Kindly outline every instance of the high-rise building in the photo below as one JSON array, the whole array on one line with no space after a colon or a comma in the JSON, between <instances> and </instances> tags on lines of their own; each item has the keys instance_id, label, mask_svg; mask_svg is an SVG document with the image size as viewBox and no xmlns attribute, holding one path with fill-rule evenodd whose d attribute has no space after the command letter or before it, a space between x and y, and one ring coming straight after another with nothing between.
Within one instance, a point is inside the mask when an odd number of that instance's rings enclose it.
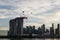
<instances>
[{"instance_id":1,"label":"high-rise building","mask_svg":"<svg viewBox=\"0 0 60 40\"><path fill-rule=\"evenodd\" d=\"M10 36L14 36L14 27L16 26L15 23L15 19L13 19L9 21L9 27L10 25L9 30L8 36L9 35Z\"/></svg>"},{"instance_id":2,"label":"high-rise building","mask_svg":"<svg viewBox=\"0 0 60 40\"><path fill-rule=\"evenodd\" d=\"M54 37L54 25L53 23L51 28L50 26L50 36L53 37Z\"/></svg>"},{"instance_id":3,"label":"high-rise building","mask_svg":"<svg viewBox=\"0 0 60 40\"><path fill-rule=\"evenodd\" d=\"M26 30L27 28L26 33L29 34L29 26L26 26Z\"/></svg>"},{"instance_id":4,"label":"high-rise building","mask_svg":"<svg viewBox=\"0 0 60 40\"><path fill-rule=\"evenodd\" d=\"M32 33L35 34L35 26L32 26Z\"/></svg>"},{"instance_id":5,"label":"high-rise building","mask_svg":"<svg viewBox=\"0 0 60 40\"><path fill-rule=\"evenodd\" d=\"M44 23L41 27L42 33L43 35L45 32L45 25Z\"/></svg>"},{"instance_id":6,"label":"high-rise building","mask_svg":"<svg viewBox=\"0 0 60 40\"><path fill-rule=\"evenodd\" d=\"M12 36L12 35L16 36L20 36L23 35L23 19L27 19L27 17L20 17L16 18L14 20L10 20L9 24L10 26L10 27L8 35Z\"/></svg>"},{"instance_id":7,"label":"high-rise building","mask_svg":"<svg viewBox=\"0 0 60 40\"><path fill-rule=\"evenodd\" d=\"M47 28L45 32L48 33L49 33L49 30Z\"/></svg>"},{"instance_id":8,"label":"high-rise building","mask_svg":"<svg viewBox=\"0 0 60 40\"><path fill-rule=\"evenodd\" d=\"M41 28L39 26L38 31L38 35L41 36L42 32Z\"/></svg>"},{"instance_id":9,"label":"high-rise building","mask_svg":"<svg viewBox=\"0 0 60 40\"><path fill-rule=\"evenodd\" d=\"M29 34L32 34L32 26L29 26Z\"/></svg>"},{"instance_id":10,"label":"high-rise building","mask_svg":"<svg viewBox=\"0 0 60 40\"><path fill-rule=\"evenodd\" d=\"M60 24L57 24L57 33L59 36L60 32L59 34L60 30Z\"/></svg>"}]
</instances>

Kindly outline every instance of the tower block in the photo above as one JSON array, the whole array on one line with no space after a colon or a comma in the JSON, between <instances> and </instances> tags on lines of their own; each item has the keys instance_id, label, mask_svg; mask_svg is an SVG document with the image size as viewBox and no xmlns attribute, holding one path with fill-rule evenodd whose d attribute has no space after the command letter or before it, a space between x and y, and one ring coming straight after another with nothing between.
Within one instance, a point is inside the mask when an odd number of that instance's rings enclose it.
<instances>
[{"instance_id":1,"label":"tower block","mask_svg":"<svg viewBox=\"0 0 60 40\"><path fill-rule=\"evenodd\" d=\"M8 35L11 36L22 36L23 34L23 20L28 18L26 17L17 17L17 18L10 20L9 23L10 27L9 25L10 28L9 29Z\"/></svg>"}]
</instances>

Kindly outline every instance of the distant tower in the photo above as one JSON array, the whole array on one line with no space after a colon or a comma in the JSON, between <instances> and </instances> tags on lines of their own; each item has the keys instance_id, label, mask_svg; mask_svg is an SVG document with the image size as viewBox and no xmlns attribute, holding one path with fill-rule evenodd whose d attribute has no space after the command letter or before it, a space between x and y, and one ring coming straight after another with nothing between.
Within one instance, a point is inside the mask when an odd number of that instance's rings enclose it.
<instances>
[{"instance_id":1,"label":"distant tower","mask_svg":"<svg viewBox=\"0 0 60 40\"><path fill-rule=\"evenodd\" d=\"M57 34L60 34L60 24L57 24Z\"/></svg>"},{"instance_id":2,"label":"distant tower","mask_svg":"<svg viewBox=\"0 0 60 40\"><path fill-rule=\"evenodd\" d=\"M43 35L45 31L45 25L44 23L41 27L42 33Z\"/></svg>"},{"instance_id":3,"label":"distant tower","mask_svg":"<svg viewBox=\"0 0 60 40\"><path fill-rule=\"evenodd\" d=\"M54 23L52 23L52 27L50 27L50 36L53 37L54 37Z\"/></svg>"},{"instance_id":4,"label":"distant tower","mask_svg":"<svg viewBox=\"0 0 60 40\"><path fill-rule=\"evenodd\" d=\"M42 31L40 27L38 29L38 35L40 35L41 37Z\"/></svg>"},{"instance_id":5,"label":"distant tower","mask_svg":"<svg viewBox=\"0 0 60 40\"><path fill-rule=\"evenodd\" d=\"M53 35L55 33L54 30L54 23L52 23Z\"/></svg>"}]
</instances>

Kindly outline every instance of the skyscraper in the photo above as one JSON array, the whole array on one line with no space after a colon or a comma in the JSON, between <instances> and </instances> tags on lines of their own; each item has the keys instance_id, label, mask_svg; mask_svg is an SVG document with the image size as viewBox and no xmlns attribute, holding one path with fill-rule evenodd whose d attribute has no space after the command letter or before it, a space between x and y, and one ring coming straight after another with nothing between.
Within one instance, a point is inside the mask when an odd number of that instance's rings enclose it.
<instances>
[{"instance_id":1,"label":"skyscraper","mask_svg":"<svg viewBox=\"0 0 60 40\"><path fill-rule=\"evenodd\" d=\"M60 24L57 24L57 33L59 36L60 32Z\"/></svg>"},{"instance_id":2,"label":"skyscraper","mask_svg":"<svg viewBox=\"0 0 60 40\"><path fill-rule=\"evenodd\" d=\"M41 28L39 26L38 31L38 35L41 36L42 32Z\"/></svg>"},{"instance_id":3,"label":"skyscraper","mask_svg":"<svg viewBox=\"0 0 60 40\"><path fill-rule=\"evenodd\" d=\"M27 17L19 17L15 18L12 22L12 20L10 20L9 25L10 25L10 29L8 35L12 36L12 35L16 36L20 36L23 35L23 19L27 19Z\"/></svg>"},{"instance_id":4,"label":"skyscraper","mask_svg":"<svg viewBox=\"0 0 60 40\"><path fill-rule=\"evenodd\" d=\"M32 33L35 34L35 26L32 26Z\"/></svg>"},{"instance_id":5,"label":"skyscraper","mask_svg":"<svg viewBox=\"0 0 60 40\"><path fill-rule=\"evenodd\" d=\"M54 24L52 22L52 27L50 27L50 37L54 37Z\"/></svg>"},{"instance_id":6,"label":"skyscraper","mask_svg":"<svg viewBox=\"0 0 60 40\"><path fill-rule=\"evenodd\" d=\"M16 26L15 23L15 19L13 19L9 21L9 27L10 25L9 30L8 36L9 35L10 36L14 36L14 27Z\"/></svg>"},{"instance_id":7,"label":"skyscraper","mask_svg":"<svg viewBox=\"0 0 60 40\"><path fill-rule=\"evenodd\" d=\"M44 34L45 30L45 25L44 23L41 27L42 34Z\"/></svg>"}]
</instances>

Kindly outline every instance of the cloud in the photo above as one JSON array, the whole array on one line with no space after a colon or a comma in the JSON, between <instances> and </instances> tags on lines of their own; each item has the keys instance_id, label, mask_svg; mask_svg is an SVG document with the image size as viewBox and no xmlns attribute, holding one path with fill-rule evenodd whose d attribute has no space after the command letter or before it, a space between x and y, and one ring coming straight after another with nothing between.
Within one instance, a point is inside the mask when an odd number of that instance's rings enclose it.
<instances>
[{"instance_id":1,"label":"cloud","mask_svg":"<svg viewBox=\"0 0 60 40\"><path fill-rule=\"evenodd\" d=\"M17 9L17 7L9 5L0 5L0 9L2 9L13 10Z\"/></svg>"},{"instance_id":2,"label":"cloud","mask_svg":"<svg viewBox=\"0 0 60 40\"><path fill-rule=\"evenodd\" d=\"M4 25L1 25L1 26L8 26L8 25L5 25L9 23L6 21L6 18L9 21L9 19L12 19L16 17L20 17L20 16L27 16L28 17L28 20L25 21L25 25L29 24L28 25L32 25L32 24L37 26L37 25L41 25L42 24L45 23L46 25L50 25L53 22L53 23L59 23L59 20L60 20L60 12L59 11L60 11L60 1L59 0L0 0L0 19L1 21L3 20L5 20L6 22L1 22L2 24L4 24ZM23 14L22 11L25 11L24 15ZM1 19L3 19L1 20ZM5 24L5 23L7 23Z\"/></svg>"}]
</instances>

